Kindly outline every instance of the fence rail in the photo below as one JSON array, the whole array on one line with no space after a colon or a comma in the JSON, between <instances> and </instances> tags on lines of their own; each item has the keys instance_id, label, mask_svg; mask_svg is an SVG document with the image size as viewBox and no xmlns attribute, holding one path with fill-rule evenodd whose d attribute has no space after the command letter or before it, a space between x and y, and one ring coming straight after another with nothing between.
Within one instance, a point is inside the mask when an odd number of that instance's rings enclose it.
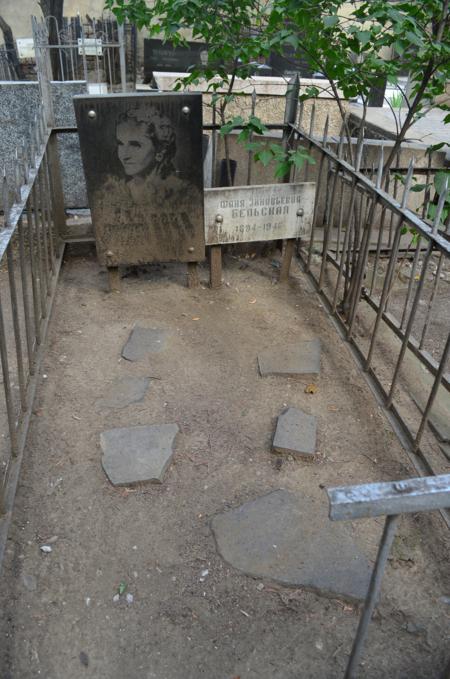
<instances>
[{"instance_id":1,"label":"fence rail","mask_svg":"<svg viewBox=\"0 0 450 679\"><path fill-rule=\"evenodd\" d=\"M447 367L450 350L450 291L441 291L442 280L450 271L450 220L446 211L449 187L443 186L439 194L432 223L407 207L413 184L414 160L410 162L399 199L393 198L385 189L389 182L389 175L384 167L383 144L379 149L377 168L368 173L359 170L365 144L360 143L355 168L344 157L345 140L342 135L334 150L327 140L326 125L321 139L296 125L292 125L293 144L303 145L318 159L314 221L310 239L300 244L299 255L332 316L337 322L343 337L347 340L368 380L408 450L418 473L428 475L448 471L449 461L441 444L450 436L449 405L450 378ZM437 435L437 440L428 436L428 423ZM307 181L309 169L305 168L301 175Z\"/></svg>"},{"instance_id":2,"label":"fence rail","mask_svg":"<svg viewBox=\"0 0 450 679\"><path fill-rule=\"evenodd\" d=\"M33 36L36 49L48 58L50 62L51 79L61 81L85 80L91 89L97 87L98 94L117 91L126 91L128 82L134 82L136 69L136 28L128 24L119 25L114 18L106 16L99 20L92 19L87 23L82 22L80 16L64 19L63 26L59 26L55 17L51 16L41 20L32 17ZM52 45L50 35L54 36Z\"/></svg>"},{"instance_id":3,"label":"fence rail","mask_svg":"<svg viewBox=\"0 0 450 679\"><path fill-rule=\"evenodd\" d=\"M5 81L13 81L18 80L18 75L12 59L11 51L4 48L0 48L0 80Z\"/></svg>"},{"instance_id":4,"label":"fence rail","mask_svg":"<svg viewBox=\"0 0 450 679\"><path fill-rule=\"evenodd\" d=\"M63 252L59 233L63 216L56 142L51 130L47 125L45 110L41 106L34 122L34 133L29 145L17 150L13 191L4 171L2 180L3 224L0 230L0 356L3 380L4 400L0 400L0 419L5 433L1 441L0 452L1 472L0 489L0 557L1 562L11 512L43 354L49 319Z\"/></svg>"}]
</instances>

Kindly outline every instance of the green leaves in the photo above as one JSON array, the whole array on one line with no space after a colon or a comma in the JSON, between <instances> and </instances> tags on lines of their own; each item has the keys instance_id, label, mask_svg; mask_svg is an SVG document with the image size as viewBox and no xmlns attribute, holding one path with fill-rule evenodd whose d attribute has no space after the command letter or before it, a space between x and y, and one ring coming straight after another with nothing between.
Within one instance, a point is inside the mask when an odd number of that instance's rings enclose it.
<instances>
[{"instance_id":1,"label":"green leaves","mask_svg":"<svg viewBox=\"0 0 450 679\"><path fill-rule=\"evenodd\" d=\"M336 26L339 22L339 17L335 15L332 15L328 16L324 16L323 19L323 24L325 28L328 28Z\"/></svg>"},{"instance_id":2,"label":"green leaves","mask_svg":"<svg viewBox=\"0 0 450 679\"><path fill-rule=\"evenodd\" d=\"M363 46L367 45L370 41L372 37L372 35L370 31L357 31L355 35L362 46Z\"/></svg>"},{"instance_id":3,"label":"green leaves","mask_svg":"<svg viewBox=\"0 0 450 679\"><path fill-rule=\"evenodd\" d=\"M443 0L406 0L402 1L378 0L351 2L343 0L272 0L268 3L257 0L216 0L208 5L202 0L153 0L152 6L145 0L105 0L105 8L110 9L121 23L126 20L177 45L185 43L187 29L197 39L208 44L209 62L205 67L195 67L178 88L204 80L225 123L221 130L223 136L238 128L240 141L248 142L251 135L264 135L265 129L257 117L246 119L238 115L227 121L225 113L234 96L233 86L237 78L248 78L255 61L273 52L306 62L310 71L324 73L325 84L336 98L339 90L347 100L359 97L366 102L371 89L386 81L395 84L404 72L408 72L412 83L406 106L414 105L412 121L445 92L450 76L450 34L447 17L443 16ZM289 167L310 161L300 156L278 157L277 152L269 147L256 152L261 163L276 162L279 176L287 173ZM302 89L301 100L318 97L320 89L309 86ZM443 123L450 124L450 110Z\"/></svg>"},{"instance_id":4,"label":"green leaves","mask_svg":"<svg viewBox=\"0 0 450 679\"><path fill-rule=\"evenodd\" d=\"M228 134L237 127L241 127L244 123L244 119L240 116L235 116L234 118L223 125L221 126L220 131L221 136L227 135Z\"/></svg>"},{"instance_id":5,"label":"green leaves","mask_svg":"<svg viewBox=\"0 0 450 679\"><path fill-rule=\"evenodd\" d=\"M315 164L315 160L306 149L302 148L285 150L281 144L277 144L273 142L259 142L253 142L246 145L247 150L254 152L254 160L262 163L265 167L274 162L276 163L275 170L275 178L283 178L289 174L293 166L300 170L306 162L310 164Z\"/></svg>"}]
</instances>

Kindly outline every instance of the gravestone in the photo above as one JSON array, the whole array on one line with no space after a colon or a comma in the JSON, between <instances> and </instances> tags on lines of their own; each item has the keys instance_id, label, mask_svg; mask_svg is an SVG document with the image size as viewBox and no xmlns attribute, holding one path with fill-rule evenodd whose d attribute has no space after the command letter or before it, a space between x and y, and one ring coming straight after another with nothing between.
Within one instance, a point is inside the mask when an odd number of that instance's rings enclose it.
<instances>
[{"instance_id":1,"label":"gravestone","mask_svg":"<svg viewBox=\"0 0 450 679\"><path fill-rule=\"evenodd\" d=\"M150 81L155 71L168 72L189 72L193 66L206 65L208 58L207 46L203 43L193 42L188 42L182 46L174 46L171 42L166 42L156 39L144 39L144 77L146 81Z\"/></svg>"},{"instance_id":2,"label":"gravestone","mask_svg":"<svg viewBox=\"0 0 450 679\"><path fill-rule=\"evenodd\" d=\"M196 262L203 259L205 250L203 208L202 131L202 100L200 94L151 93L147 94L122 94L102 96L77 96L74 100L89 201L96 238L97 251L100 263L110 268L160 261Z\"/></svg>"},{"instance_id":3,"label":"gravestone","mask_svg":"<svg viewBox=\"0 0 450 679\"><path fill-rule=\"evenodd\" d=\"M286 45L283 51L283 54L271 53L269 59L269 65L272 70L271 75L275 77L283 77L290 78L298 74L304 78L309 78L313 77L313 73L310 67L306 61L295 56L295 51L293 47Z\"/></svg>"}]
</instances>

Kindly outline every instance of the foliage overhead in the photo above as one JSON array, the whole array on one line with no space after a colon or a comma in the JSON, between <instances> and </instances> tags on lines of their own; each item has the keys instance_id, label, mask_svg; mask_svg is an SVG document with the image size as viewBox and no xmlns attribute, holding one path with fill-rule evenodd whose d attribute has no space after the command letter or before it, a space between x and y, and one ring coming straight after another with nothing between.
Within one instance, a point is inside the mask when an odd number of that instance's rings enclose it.
<instances>
[{"instance_id":1,"label":"foliage overhead","mask_svg":"<svg viewBox=\"0 0 450 679\"><path fill-rule=\"evenodd\" d=\"M325 78L324 86L335 97L344 118L344 111L340 103L340 91L345 99L360 98L366 105L370 90L387 81L396 85L400 76L409 73L411 85L409 92L404 92L407 113L398 132L399 145L412 123L445 93L446 84L450 79L450 27L449 0L414 0L392 2L388 0L347 1L343 0L213 0L156 0L151 8L144 0L106 0L106 8L113 11L120 23L127 20L175 44L184 44L188 30L194 39L207 42L209 57L206 67L193 66L188 77L178 84L178 89L206 78L209 90L214 93L222 123L226 132L233 130L233 119L226 116L227 105L234 99L236 79L249 77L256 64L273 52L281 54L288 48L291 54L307 62L312 71L321 72ZM251 120L239 122L251 133L261 124L254 115ZM302 90L302 99L318 96L320 88L312 86ZM445 103L440 106L450 111ZM445 121L450 122L450 113Z\"/></svg>"}]
</instances>

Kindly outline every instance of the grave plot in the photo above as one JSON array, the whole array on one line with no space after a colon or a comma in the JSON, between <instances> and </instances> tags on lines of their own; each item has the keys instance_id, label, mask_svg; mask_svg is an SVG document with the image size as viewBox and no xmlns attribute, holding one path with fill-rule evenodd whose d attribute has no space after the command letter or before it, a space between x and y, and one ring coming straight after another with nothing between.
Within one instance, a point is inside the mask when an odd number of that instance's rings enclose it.
<instances>
[{"instance_id":1,"label":"grave plot","mask_svg":"<svg viewBox=\"0 0 450 679\"><path fill-rule=\"evenodd\" d=\"M106 269L99 270L95 255L68 259L63 269L37 401L34 410L0 585L4 611L1 621L1 676L78 679L83 675L115 679L126 677L249 679L334 678L343 675L358 619L358 603L363 596L383 525L375 519L338 523L328 521L326 487L407 477L412 474L402 450L325 315L318 312L316 298L294 261L290 285L281 285L272 258L259 260L226 258L221 289L210 290L208 267L200 267L200 286L194 290L185 287L185 264L156 265L122 281L122 293L109 293ZM364 656L363 677L430 677L430 667L443 666L448 648L448 548L437 515L404 516L384 581L382 603L373 623ZM261 357L269 354L279 360L292 349L313 349L314 368L296 374L275 370L261 371ZM278 435L287 412L296 415L288 428L310 434L299 452ZM158 472L145 465L156 460L155 427L167 434ZM105 458L111 455L126 476L117 482ZM136 460L147 475L131 478Z\"/></svg>"}]
</instances>

